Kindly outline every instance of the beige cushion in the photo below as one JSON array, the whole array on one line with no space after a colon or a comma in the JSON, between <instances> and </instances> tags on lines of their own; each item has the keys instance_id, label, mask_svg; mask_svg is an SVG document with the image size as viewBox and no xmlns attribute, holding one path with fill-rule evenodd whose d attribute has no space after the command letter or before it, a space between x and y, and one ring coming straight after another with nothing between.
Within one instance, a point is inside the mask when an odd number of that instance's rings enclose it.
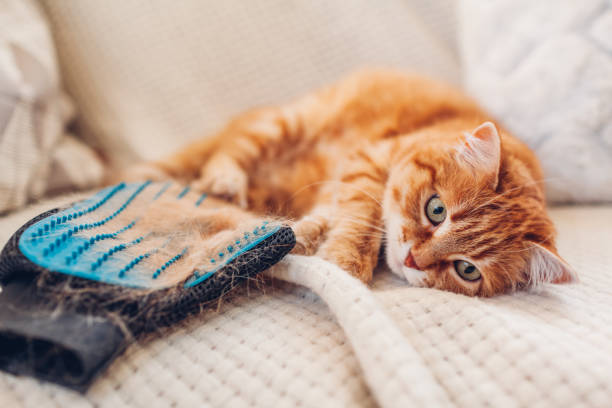
<instances>
[{"instance_id":1,"label":"beige cushion","mask_svg":"<svg viewBox=\"0 0 612 408\"><path fill-rule=\"evenodd\" d=\"M486 2L478 0L466 0L461 3L461 25L460 36L466 86L470 92L506 126L533 148L539 156L545 173L549 198L557 202L612 202L612 2L604 0L562 0L558 1L502 0Z\"/></svg>"},{"instance_id":2,"label":"beige cushion","mask_svg":"<svg viewBox=\"0 0 612 408\"><path fill-rule=\"evenodd\" d=\"M81 143L66 134L65 127L73 113L72 105L60 88L60 79L51 37L43 15L39 11L36 3L30 0L3 0L0 4L0 212L17 208L29 200L41 197L44 193L55 192L77 187L87 187L99 181L102 175L102 165L93 153Z\"/></svg>"},{"instance_id":3,"label":"beige cushion","mask_svg":"<svg viewBox=\"0 0 612 408\"><path fill-rule=\"evenodd\" d=\"M256 2L238 0L220 1L186 0L171 2L165 0L65 1L42 0L52 24L67 88L79 106L81 123L89 140L101 146L115 162L127 163L138 157L156 159L190 140L217 130L230 116L253 105L280 103L337 78L346 72L362 66L393 66L424 71L451 81L458 81L458 66L454 43L454 8L451 0L437 2L392 0L374 4L368 0L288 2L284 0Z\"/></svg>"}]
</instances>

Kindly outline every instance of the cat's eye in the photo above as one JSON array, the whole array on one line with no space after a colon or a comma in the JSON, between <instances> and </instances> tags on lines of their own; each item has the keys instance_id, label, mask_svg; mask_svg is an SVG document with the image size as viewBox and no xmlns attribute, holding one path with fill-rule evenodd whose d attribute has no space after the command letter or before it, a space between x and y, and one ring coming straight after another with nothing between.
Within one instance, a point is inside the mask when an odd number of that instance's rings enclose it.
<instances>
[{"instance_id":1,"label":"cat's eye","mask_svg":"<svg viewBox=\"0 0 612 408\"><path fill-rule=\"evenodd\" d=\"M427 203L425 209L426 216L433 225L437 225L441 223L445 220L447 213L445 205L439 197L436 195L431 197Z\"/></svg>"},{"instance_id":2,"label":"cat's eye","mask_svg":"<svg viewBox=\"0 0 612 408\"><path fill-rule=\"evenodd\" d=\"M475 266L469 262L461 260L455 260L454 263L454 267L458 275L463 279L467 281L475 281L481 278L481 274L479 270Z\"/></svg>"}]
</instances>

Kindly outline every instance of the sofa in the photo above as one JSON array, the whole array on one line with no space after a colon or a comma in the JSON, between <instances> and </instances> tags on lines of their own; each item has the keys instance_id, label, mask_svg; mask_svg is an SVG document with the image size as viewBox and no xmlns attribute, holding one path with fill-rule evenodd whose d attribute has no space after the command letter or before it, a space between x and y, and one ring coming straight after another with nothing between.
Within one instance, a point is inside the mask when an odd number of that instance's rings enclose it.
<instances>
[{"instance_id":1,"label":"sofa","mask_svg":"<svg viewBox=\"0 0 612 408\"><path fill-rule=\"evenodd\" d=\"M39 380L0 373L0 407L167 407L217 406L246 407L297 406L404 407L408 406L607 407L612 406L612 250L612 192L609 174L598 174L612 159L608 106L595 100L611 95L606 76L612 53L601 32L612 35L612 5L608 2L584 2L576 23L575 2L558 2L559 15L528 2L498 1L496 7L475 1L394 0L375 5L364 0L349 3L337 1L283 2L126 0L105 2L3 0L0 4L0 22L14 22L13 31L0 29L1 46L16 55L16 43L38 60L41 74L20 77L17 101L13 123L38 123L46 126L15 126L11 140L32 140L28 145L0 143L0 153L29 174L28 178L0 180L3 195L14 197L0 202L0 244L4 244L18 227L39 213L84 197L101 182L103 171L158 157L194 139L211 133L233 114L251 106L285 101L356 68L376 65L419 71L468 89L481 103L536 150L551 181L550 214L558 230L559 253L577 270L580 282L487 298L473 298L431 289L410 287L381 264L367 287L333 265L314 257L288 256L267 272L266 284L241 286L230 299L130 347L83 395ZM571 99L550 90L539 61L549 62L556 44L569 44L581 52L580 69L558 75L559 81L574 81L568 92L582 92L589 97ZM600 123L587 130L579 145L571 144L571 123L587 123L589 111ZM556 97L576 108L528 127L538 110L565 112ZM490 53L497 41L506 42L514 53ZM525 85L543 88L525 101ZM549 29L532 16L548 16ZM24 63L15 56L15 67L25 72ZM580 38L594 45L590 55ZM23 151L36 151L35 160Z\"/></svg>"}]
</instances>

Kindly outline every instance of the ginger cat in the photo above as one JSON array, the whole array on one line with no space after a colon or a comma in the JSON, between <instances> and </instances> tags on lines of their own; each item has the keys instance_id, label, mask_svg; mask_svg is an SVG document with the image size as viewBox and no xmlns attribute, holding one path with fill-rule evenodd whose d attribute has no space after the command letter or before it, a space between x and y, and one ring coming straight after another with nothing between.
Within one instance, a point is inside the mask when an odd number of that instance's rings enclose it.
<instances>
[{"instance_id":1,"label":"ginger cat","mask_svg":"<svg viewBox=\"0 0 612 408\"><path fill-rule=\"evenodd\" d=\"M225 198L256 213L273 214L297 220L294 225L298 243L293 253L319 256L334 263L365 282L370 281L384 242L386 261L393 272L404 277L413 285L431 287L471 295L488 296L548 282L570 282L576 279L575 273L557 254L554 241L554 228L546 212L541 170L534 154L521 142L492 123L491 118L470 99L454 88L428 79L391 72L369 71L354 74L334 85L282 106L255 109L237 117L214 137L202 140L161 161L139 165L122 173L123 179L155 179L173 178L189 182L197 189Z\"/></svg>"}]
</instances>

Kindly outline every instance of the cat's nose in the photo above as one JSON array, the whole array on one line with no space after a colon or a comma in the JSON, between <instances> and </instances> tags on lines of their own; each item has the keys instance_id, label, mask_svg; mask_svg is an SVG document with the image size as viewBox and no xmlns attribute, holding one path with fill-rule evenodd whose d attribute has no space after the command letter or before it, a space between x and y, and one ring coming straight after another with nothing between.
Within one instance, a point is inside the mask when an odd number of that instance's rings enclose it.
<instances>
[{"instance_id":1,"label":"cat's nose","mask_svg":"<svg viewBox=\"0 0 612 408\"><path fill-rule=\"evenodd\" d=\"M421 270L421 269L417 264L411 251L410 249L404 263L404 265L410 268L414 269Z\"/></svg>"}]
</instances>

